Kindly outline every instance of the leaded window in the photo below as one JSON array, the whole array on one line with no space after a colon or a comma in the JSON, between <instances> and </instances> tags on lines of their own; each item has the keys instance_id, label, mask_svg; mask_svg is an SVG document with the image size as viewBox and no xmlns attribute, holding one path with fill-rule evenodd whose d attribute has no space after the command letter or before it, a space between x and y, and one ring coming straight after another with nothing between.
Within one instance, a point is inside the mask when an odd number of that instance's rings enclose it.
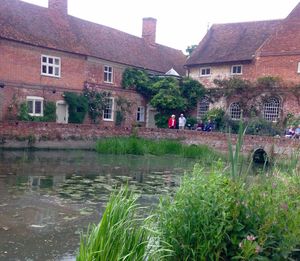
<instances>
[{"instance_id":1,"label":"leaded window","mask_svg":"<svg viewBox=\"0 0 300 261\"><path fill-rule=\"evenodd\" d=\"M198 104L197 118L200 119L208 112L209 108L209 101L207 97L205 97L201 99Z\"/></svg>"},{"instance_id":2,"label":"leaded window","mask_svg":"<svg viewBox=\"0 0 300 261\"><path fill-rule=\"evenodd\" d=\"M263 107L263 116L265 120L275 122L277 121L279 117L280 107L280 102L278 98L274 97L270 97L264 102Z\"/></svg>"},{"instance_id":3,"label":"leaded window","mask_svg":"<svg viewBox=\"0 0 300 261\"><path fill-rule=\"evenodd\" d=\"M239 103L234 102L234 103L231 104L229 108L229 110L230 116L232 120L237 120L241 119L241 108Z\"/></svg>"}]
</instances>

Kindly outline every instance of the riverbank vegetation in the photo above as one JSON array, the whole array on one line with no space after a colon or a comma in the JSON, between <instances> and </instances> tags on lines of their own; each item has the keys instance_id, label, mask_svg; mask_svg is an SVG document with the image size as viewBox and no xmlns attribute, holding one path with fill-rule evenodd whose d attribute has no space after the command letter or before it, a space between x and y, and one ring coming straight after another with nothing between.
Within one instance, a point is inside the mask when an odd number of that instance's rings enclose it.
<instances>
[{"instance_id":1,"label":"riverbank vegetation","mask_svg":"<svg viewBox=\"0 0 300 261\"><path fill-rule=\"evenodd\" d=\"M185 176L180 187L173 197L165 196L161 199L159 206L150 217L144 219L138 218L142 212L130 194L121 191L118 195L114 194L109 202L101 221L98 226L89 231L88 236L83 236L77 260L210 260L299 260L299 254L296 250L300 244L300 179L298 175L287 175L275 172L270 176L252 176L245 180L239 179L233 179L228 175L224 175L220 169L213 170L208 174L203 172L202 166L198 163L191 174ZM98 258L100 253L104 255L108 248L111 252L103 258ZM135 253L140 257L133 255L137 248L143 249ZM113 220L108 223L107 218ZM97 242L107 242L102 244Z\"/></svg>"},{"instance_id":2,"label":"riverbank vegetation","mask_svg":"<svg viewBox=\"0 0 300 261\"><path fill-rule=\"evenodd\" d=\"M178 155L183 157L190 158L200 159L203 161L214 162L221 158L226 158L222 154L215 151L204 145L187 145L183 144L176 140L153 140L140 138L133 136L129 137L117 137L101 139L97 141L96 146L96 152L104 154L112 154L123 155L127 154L140 155L153 155L160 156L168 154L173 155Z\"/></svg>"},{"instance_id":3,"label":"riverbank vegetation","mask_svg":"<svg viewBox=\"0 0 300 261\"><path fill-rule=\"evenodd\" d=\"M150 214L141 209L134 196L125 189L117 194L113 194L98 226L94 226L86 236L82 236L81 245L77 260L215 260L300 260L300 178L297 167L299 162L293 156L287 169L278 169L276 165L268 170L264 169L257 175L246 175L241 165L239 150L241 149L244 130L240 128L238 143L235 152L229 142L229 161L221 160L216 156L209 170L203 168L202 162L195 165L193 171L185 174L179 187L174 194L161 196L159 205ZM150 153L151 142L129 138L129 143L136 143L130 147L138 147L146 153ZM183 146L167 141L165 146L181 156ZM103 258L98 258L99 253L104 253L108 247L112 252ZM104 144L98 141L97 152L103 150ZM105 239L110 235L114 235L115 240ZM159 152L169 152L166 148L160 148ZM105 244L99 244L95 248L95 242L109 242ZM211 151L206 151L201 157L206 157ZM114 222L106 222L107 217L111 218ZM109 142L121 142L118 138ZM144 146L136 142L145 142ZM112 209L119 210L114 213ZM88 259L86 253L90 253ZM123 207L128 203L128 207Z\"/></svg>"}]
</instances>

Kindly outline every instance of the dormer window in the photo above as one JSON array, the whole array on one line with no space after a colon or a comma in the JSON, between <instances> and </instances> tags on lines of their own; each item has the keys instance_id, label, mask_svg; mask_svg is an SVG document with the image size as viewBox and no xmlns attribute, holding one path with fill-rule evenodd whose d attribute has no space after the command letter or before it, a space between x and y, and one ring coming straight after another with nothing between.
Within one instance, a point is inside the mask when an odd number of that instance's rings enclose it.
<instances>
[{"instance_id":1,"label":"dormer window","mask_svg":"<svg viewBox=\"0 0 300 261\"><path fill-rule=\"evenodd\" d=\"M241 75L242 73L242 65L233 65L231 68L231 74L234 75Z\"/></svg>"},{"instance_id":2,"label":"dormer window","mask_svg":"<svg viewBox=\"0 0 300 261\"><path fill-rule=\"evenodd\" d=\"M204 68L200 68L200 77L210 76L211 74L211 68L210 67L206 67Z\"/></svg>"},{"instance_id":3,"label":"dormer window","mask_svg":"<svg viewBox=\"0 0 300 261\"><path fill-rule=\"evenodd\" d=\"M59 57L55 57L46 55L42 55L41 58L41 74L46 76L59 77L60 77L61 69L61 61Z\"/></svg>"}]
</instances>

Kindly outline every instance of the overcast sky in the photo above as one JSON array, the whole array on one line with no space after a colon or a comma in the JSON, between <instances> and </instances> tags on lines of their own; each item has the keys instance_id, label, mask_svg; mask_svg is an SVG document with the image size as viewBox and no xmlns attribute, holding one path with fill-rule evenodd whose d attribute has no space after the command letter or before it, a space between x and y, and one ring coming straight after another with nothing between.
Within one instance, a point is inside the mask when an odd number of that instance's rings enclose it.
<instances>
[{"instance_id":1,"label":"overcast sky","mask_svg":"<svg viewBox=\"0 0 300 261\"><path fill-rule=\"evenodd\" d=\"M68 9L69 14L78 17L114 28L137 36L141 36L143 17L153 17L157 19L157 27L156 42L165 45L181 50L185 52L186 47L193 44L198 44L205 34L208 27L215 23L222 23L252 21L275 19L281 19L286 17L293 9L300 0L199 0L98 0L69 0ZM24 0L24 1L38 4L44 6L48 6L48 0Z\"/></svg>"}]
</instances>

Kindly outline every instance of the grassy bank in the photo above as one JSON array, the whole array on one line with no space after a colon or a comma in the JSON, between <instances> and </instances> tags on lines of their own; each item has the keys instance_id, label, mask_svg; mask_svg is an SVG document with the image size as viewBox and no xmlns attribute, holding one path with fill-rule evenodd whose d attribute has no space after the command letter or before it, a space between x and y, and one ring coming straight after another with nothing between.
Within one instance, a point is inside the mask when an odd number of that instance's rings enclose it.
<instances>
[{"instance_id":1,"label":"grassy bank","mask_svg":"<svg viewBox=\"0 0 300 261\"><path fill-rule=\"evenodd\" d=\"M177 155L188 158L193 158L205 160L210 161L214 161L224 157L222 154L215 151L206 146L202 145L192 145L188 146L183 144L178 141L174 140L156 140L144 139L136 137L119 137L117 138L111 138L101 139L97 141L96 146L96 152L104 154L119 154L123 155L127 154L140 155L147 155L147 154L159 156L170 154L171 155Z\"/></svg>"}]
</instances>

